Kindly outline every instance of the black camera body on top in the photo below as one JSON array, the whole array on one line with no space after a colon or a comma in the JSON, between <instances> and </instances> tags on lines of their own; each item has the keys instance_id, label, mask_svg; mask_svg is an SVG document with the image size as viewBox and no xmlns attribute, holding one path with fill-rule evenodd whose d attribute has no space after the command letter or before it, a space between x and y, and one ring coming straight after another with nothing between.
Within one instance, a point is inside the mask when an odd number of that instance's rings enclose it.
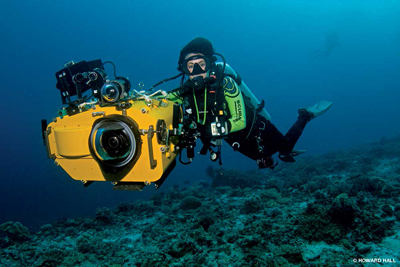
<instances>
[{"instance_id":1,"label":"black camera body on top","mask_svg":"<svg viewBox=\"0 0 400 267\"><path fill-rule=\"evenodd\" d=\"M77 96L77 101L80 102L83 100L82 94L96 85L102 86L107 78L105 74L105 70L101 60L94 60L92 61L82 61L75 63L72 61L66 64L65 63L65 68L59 71L55 74L57 81L56 87L60 90L63 105L71 102L70 97ZM98 72L93 71L96 69ZM102 75L104 73L105 77Z\"/></svg>"},{"instance_id":2,"label":"black camera body on top","mask_svg":"<svg viewBox=\"0 0 400 267\"><path fill-rule=\"evenodd\" d=\"M57 81L56 86L60 91L63 104L78 105L86 101L89 98L82 95L91 88L92 91L92 95L100 101L100 106L111 105L119 101L127 98L131 87L129 79L124 77L115 77L115 79L111 81L109 80L104 68L104 63L100 60L82 61L75 63L72 61L66 64L64 69L63 69L55 73ZM76 101L70 98L76 96Z\"/></svg>"}]
</instances>

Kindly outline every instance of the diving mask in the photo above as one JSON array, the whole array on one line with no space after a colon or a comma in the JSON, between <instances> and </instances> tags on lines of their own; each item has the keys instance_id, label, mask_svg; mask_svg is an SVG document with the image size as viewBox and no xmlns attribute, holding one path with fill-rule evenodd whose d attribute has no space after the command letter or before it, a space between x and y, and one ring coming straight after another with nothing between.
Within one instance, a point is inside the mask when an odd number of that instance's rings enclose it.
<instances>
[{"instance_id":1,"label":"diving mask","mask_svg":"<svg viewBox=\"0 0 400 267\"><path fill-rule=\"evenodd\" d=\"M184 60L183 64L182 65L183 72L187 75L196 75L208 72L211 67L212 63L211 59L208 58L202 55L194 55Z\"/></svg>"}]
</instances>

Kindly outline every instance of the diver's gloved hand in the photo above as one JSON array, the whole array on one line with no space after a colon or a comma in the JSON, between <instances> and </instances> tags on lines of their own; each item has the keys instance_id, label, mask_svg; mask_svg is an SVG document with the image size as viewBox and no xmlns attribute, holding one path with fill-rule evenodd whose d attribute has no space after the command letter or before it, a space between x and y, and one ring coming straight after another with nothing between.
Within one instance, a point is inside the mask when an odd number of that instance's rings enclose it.
<instances>
[{"instance_id":1,"label":"diver's gloved hand","mask_svg":"<svg viewBox=\"0 0 400 267\"><path fill-rule=\"evenodd\" d=\"M306 109L299 109L299 117L304 120L309 121L323 114L327 111L329 110L332 105L332 102L330 101L322 100L320 101L314 105Z\"/></svg>"},{"instance_id":2,"label":"diver's gloved hand","mask_svg":"<svg viewBox=\"0 0 400 267\"><path fill-rule=\"evenodd\" d=\"M306 152L306 150L297 150L293 149L290 153L284 153L286 154L281 153L278 155L279 159L285 162L295 162L295 159L293 157L297 156Z\"/></svg>"},{"instance_id":3,"label":"diver's gloved hand","mask_svg":"<svg viewBox=\"0 0 400 267\"><path fill-rule=\"evenodd\" d=\"M278 162L275 162L273 158L269 157L262 157L264 158L257 159L257 161L256 162L259 168L259 169L263 169L267 168L274 169L278 164Z\"/></svg>"}]
</instances>

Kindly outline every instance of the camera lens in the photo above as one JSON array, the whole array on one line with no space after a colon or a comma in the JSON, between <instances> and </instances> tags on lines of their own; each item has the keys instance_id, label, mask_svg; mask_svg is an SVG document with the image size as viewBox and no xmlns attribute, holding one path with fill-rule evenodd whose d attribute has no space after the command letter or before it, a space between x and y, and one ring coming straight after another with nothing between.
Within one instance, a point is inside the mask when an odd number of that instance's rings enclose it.
<instances>
[{"instance_id":1,"label":"camera lens","mask_svg":"<svg viewBox=\"0 0 400 267\"><path fill-rule=\"evenodd\" d=\"M117 137L112 137L110 138L108 143L111 148L115 148L118 147L119 143L119 141Z\"/></svg>"},{"instance_id":2,"label":"camera lens","mask_svg":"<svg viewBox=\"0 0 400 267\"><path fill-rule=\"evenodd\" d=\"M114 158L121 158L126 156L131 146L130 142L128 138L128 133L123 129L119 130L103 131L103 135L101 138L101 145L105 152L110 156Z\"/></svg>"},{"instance_id":3,"label":"camera lens","mask_svg":"<svg viewBox=\"0 0 400 267\"><path fill-rule=\"evenodd\" d=\"M105 83L102 89L102 95L104 100L108 102L114 102L118 100L120 95L120 91L121 91L117 84L111 83Z\"/></svg>"},{"instance_id":4,"label":"camera lens","mask_svg":"<svg viewBox=\"0 0 400 267\"><path fill-rule=\"evenodd\" d=\"M128 164L135 156L137 148L136 138L134 133L132 130L130 125L122 121L110 119L107 119L100 122L93 127L90 137L90 144L98 159L102 162L110 166L117 167L122 167Z\"/></svg>"},{"instance_id":5,"label":"camera lens","mask_svg":"<svg viewBox=\"0 0 400 267\"><path fill-rule=\"evenodd\" d=\"M73 77L76 83L83 83L86 78L86 74L85 76L84 73L79 73L75 75L73 76L75 77Z\"/></svg>"},{"instance_id":6,"label":"camera lens","mask_svg":"<svg viewBox=\"0 0 400 267\"><path fill-rule=\"evenodd\" d=\"M96 81L98 78L98 74L95 72L90 72L89 75L89 80L92 81Z\"/></svg>"}]
</instances>

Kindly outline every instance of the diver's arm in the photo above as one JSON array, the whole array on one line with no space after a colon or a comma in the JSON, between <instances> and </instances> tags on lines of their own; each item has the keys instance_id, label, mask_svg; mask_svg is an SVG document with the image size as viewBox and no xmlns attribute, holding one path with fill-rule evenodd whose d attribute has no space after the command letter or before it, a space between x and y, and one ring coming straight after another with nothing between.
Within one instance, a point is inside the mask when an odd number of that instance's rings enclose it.
<instances>
[{"instance_id":1,"label":"diver's arm","mask_svg":"<svg viewBox=\"0 0 400 267\"><path fill-rule=\"evenodd\" d=\"M179 95L176 92L172 92L168 94L168 99L171 101L175 103L182 104L183 101L182 100Z\"/></svg>"},{"instance_id":2,"label":"diver's arm","mask_svg":"<svg viewBox=\"0 0 400 267\"><path fill-rule=\"evenodd\" d=\"M168 93L168 98L169 100L174 102L178 104L182 104L183 103L182 92L183 94L186 90L186 87L182 86L173 90Z\"/></svg>"},{"instance_id":3,"label":"diver's arm","mask_svg":"<svg viewBox=\"0 0 400 267\"><path fill-rule=\"evenodd\" d=\"M238 86L234 80L228 77L226 77L223 82L223 86L225 99L231 116L229 119L229 133L238 131L244 129L246 126L246 119L245 106L242 94L238 87Z\"/></svg>"}]
</instances>

